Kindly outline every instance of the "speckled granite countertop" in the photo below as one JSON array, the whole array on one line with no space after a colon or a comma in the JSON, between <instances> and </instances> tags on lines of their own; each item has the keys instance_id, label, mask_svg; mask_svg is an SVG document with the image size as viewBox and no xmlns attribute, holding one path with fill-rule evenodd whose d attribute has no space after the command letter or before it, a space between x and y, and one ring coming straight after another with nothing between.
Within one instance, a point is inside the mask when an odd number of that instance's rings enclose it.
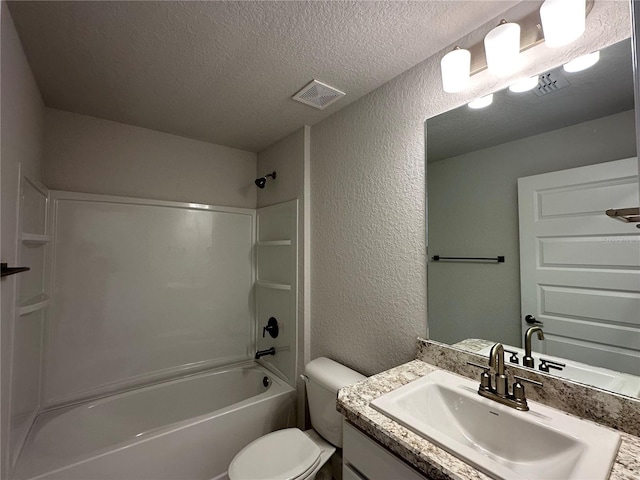
<instances>
[{"instance_id":1,"label":"speckled granite countertop","mask_svg":"<svg viewBox=\"0 0 640 480\"><path fill-rule=\"evenodd\" d=\"M366 380L341 389L338 394L337 409L353 424L433 480L448 479L463 480L490 479L486 475L432 443L402 426L369 406L370 402L384 394L439 369L418 359L408 363L371 377ZM638 480L640 476L640 438L619 431L622 438L620 449L610 476L610 480Z\"/></svg>"},{"instance_id":2,"label":"speckled granite countertop","mask_svg":"<svg viewBox=\"0 0 640 480\"><path fill-rule=\"evenodd\" d=\"M452 347L471 352L479 352L485 348L493 346L496 343L494 342L482 339L466 339L455 344L451 345Z\"/></svg>"}]
</instances>

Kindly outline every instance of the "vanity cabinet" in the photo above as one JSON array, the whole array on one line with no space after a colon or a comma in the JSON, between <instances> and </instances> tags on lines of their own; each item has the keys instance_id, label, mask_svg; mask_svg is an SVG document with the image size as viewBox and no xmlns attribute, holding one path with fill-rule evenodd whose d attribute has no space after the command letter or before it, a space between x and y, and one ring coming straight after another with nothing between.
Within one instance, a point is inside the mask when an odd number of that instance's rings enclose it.
<instances>
[{"instance_id":1,"label":"vanity cabinet","mask_svg":"<svg viewBox=\"0 0 640 480\"><path fill-rule=\"evenodd\" d=\"M343 437L343 480L387 480L391 479L406 480L426 480L426 478L413 469L393 454L348 423L344 420Z\"/></svg>"}]
</instances>

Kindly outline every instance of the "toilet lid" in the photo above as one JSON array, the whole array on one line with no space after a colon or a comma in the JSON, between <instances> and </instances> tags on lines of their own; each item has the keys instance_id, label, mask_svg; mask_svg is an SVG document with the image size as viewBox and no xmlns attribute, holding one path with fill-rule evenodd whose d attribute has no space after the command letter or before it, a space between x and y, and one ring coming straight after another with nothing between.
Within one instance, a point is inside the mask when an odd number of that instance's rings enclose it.
<instances>
[{"instance_id":1,"label":"toilet lid","mask_svg":"<svg viewBox=\"0 0 640 480\"><path fill-rule=\"evenodd\" d=\"M294 480L306 474L319 463L321 450L310 438L297 428L290 428L270 433L256 440L245 447L237 454L230 464L228 472L229 478L235 480Z\"/></svg>"}]
</instances>

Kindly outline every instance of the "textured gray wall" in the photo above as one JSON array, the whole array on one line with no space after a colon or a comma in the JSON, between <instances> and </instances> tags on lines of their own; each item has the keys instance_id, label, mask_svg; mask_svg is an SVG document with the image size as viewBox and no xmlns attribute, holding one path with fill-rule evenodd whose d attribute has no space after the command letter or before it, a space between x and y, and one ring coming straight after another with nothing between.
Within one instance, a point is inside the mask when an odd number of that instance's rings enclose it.
<instances>
[{"instance_id":1,"label":"textured gray wall","mask_svg":"<svg viewBox=\"0 0 640 480\"><path fill-rule=\"evenodd\" d=\"M257 195L255 186L256 154L245 151L88 116L47 108L45 116L45 147L44 182L51 189L90 193L249 208L255 208Z\"/></svg>"},{"instance_id":2,"label":"textured gray wall","mask_svg":"<svg viewBox=\"0 0 640 480\"><path fill-rule=\"evenodd\" d=\"M366 374L373 374L413 358L415 351L415 336L427 334L424 125L426 119L508 85L517 79L558 65L573 57L614 43L630 36L629 5L625 2L596 2L588 20L587 33L577 42L562 49L549 49L543 44L523 52L523 69L514 77L497 79L485 71L474 76L467 91L454 95L444 93L441 88L439 62L446 49L375 90L312 128L311 149L312 308L311 357L328 356ZM471 46L481 39L504 15L495 18L478 19L478 27L486 21L483 27L458 43Z\"/></svg>"},{"instance_id":3,"label":"textured gray wall","mask_svg":"<svg viewBox=\"0 0 640 480\"><path fill-rule=\"evenodd\" d=\"M305 127L299 129L260 152L257 157L257 173L256 178L277 170L277 176L276 180L269 178L264 189L260 189L256 187L258 208L276 204L302 197L303 191L304 169Z\"/></svg>"},{"instance_id":4,"label":"textured gray wall","mask_svg":"<svg viewBox=\"0 0 640 480\"><path fill-rule=\"evenodd\" d=\"M442 263L430 262L428 272L428 302L430 339L452 344L467 338L483 338L513 345L521 344L519 248L517 178L636 156L634 109L622 113L428 164L427 187L429 202L428 240L431 254L471 256L506 256L505 264Z\"/></svg>"}]
</instances>

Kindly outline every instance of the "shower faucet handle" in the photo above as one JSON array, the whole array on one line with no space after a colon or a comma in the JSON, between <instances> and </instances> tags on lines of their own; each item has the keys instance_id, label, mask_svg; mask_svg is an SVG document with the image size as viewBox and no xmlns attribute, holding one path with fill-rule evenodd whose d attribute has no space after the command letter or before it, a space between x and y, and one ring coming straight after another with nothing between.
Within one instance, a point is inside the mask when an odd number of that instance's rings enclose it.
<instances>
[{"instance_id":1,"label":"shower faucet handle","mask_svg":"<svg viewBox=\"0 0 640 480\"><path fill-rule=\"evenodd\" d=\"M265 327L263 327L262 337L264 338L267 331L269 333L272 338L277 338L279 333L279 327L277 319L274 317L270 317Z\"/></svg>"}]
</instances>

